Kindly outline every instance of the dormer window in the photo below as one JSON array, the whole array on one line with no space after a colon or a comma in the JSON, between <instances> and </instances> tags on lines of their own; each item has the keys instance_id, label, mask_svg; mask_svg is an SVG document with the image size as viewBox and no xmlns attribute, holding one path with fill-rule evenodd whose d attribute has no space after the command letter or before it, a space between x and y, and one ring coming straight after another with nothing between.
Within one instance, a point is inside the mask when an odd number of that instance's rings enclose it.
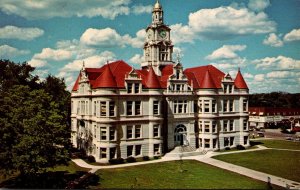
<instances>
[{"instance_id":1,"label":"dormer window","mask_svg":"<svg viewBox=\"0 0 300 190\"><path fill-rule=\"evenodd\" d=\"M134 93L139 93L140 91L140 84L139 83L135 83L134 86Z\"/></svg>"},{"instance_id":2,"label":"dormer window","mask_svg":"<svg viewBox=\"0 0 300 190\"><path fill-rule=\"evenodd\" d=\"M132 93L132 88L133 84L131 83L127 83L127 93Z\"/></svg>"},{"instance_id":3,"label":"dormer window","mask_svg":"<svg viewBox=\"0 0 300 190\"><path fill-rule=\"evenodd\" d=\"M180 70L177 70L176 73L176 79L179 79L180 77Z\"/></svg>"}]
</instances>

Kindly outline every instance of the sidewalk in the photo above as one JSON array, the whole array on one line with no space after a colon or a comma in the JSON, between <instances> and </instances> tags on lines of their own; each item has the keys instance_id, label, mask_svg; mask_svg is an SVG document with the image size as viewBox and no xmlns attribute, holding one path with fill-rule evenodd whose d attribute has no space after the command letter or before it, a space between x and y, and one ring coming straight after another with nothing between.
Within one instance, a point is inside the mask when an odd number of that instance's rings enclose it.
<instances>
[{"instance_id":1,"label":"sidewalk","mask_svg":"<svg viewBox=\"0 0 300 190\"><path fill-rule=\"evenodd\" d=\"M281 149L269 148L259 145L256 146L259 148L240 151L224 152L210 152L204 155L185 157L181 158L184 160L195 160L221 168L227 170L255 179L266 182L270 181L272 185L273 184L283 187L287 188L287 184L291 189L300 189L300 182L298 182L279 177L250 169L225 162L221 161L211 158L211 157L219 155L228 154L232 154L246 152L259 151L268 149L283 150L296 151L300 150ZM178 158L166 157L162 157L161 159L141 162L129 163L115 165L101 166L90 165L81 159L73 159L72 161L78 165L78 166L91 169L90 172L95 173L99 169L119 168L132 166L149 164L169 161L178 160Z\"/></svg>"}]
</instances>

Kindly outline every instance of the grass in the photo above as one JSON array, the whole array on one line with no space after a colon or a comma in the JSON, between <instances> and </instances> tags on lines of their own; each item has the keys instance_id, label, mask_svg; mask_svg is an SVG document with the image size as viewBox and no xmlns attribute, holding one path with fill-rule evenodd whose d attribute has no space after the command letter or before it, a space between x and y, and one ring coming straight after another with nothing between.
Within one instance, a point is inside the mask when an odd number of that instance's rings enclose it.
<instances>
[{"instance_id":1,"label":"grass","mask_svg":"<svg viewBox=\"0 0 300 190\"><path fill-rule=\"evenodd\" d=\"M81 171L86 172L90 170L91 169L84 168L77 166L74 162L70 161L68 166L63 165L57 166L53 168L49 168L47 171L53 172L60 171L67 171L69 173L75 173L79 171Z\"/></svg>"},{"instance_id":2,"label":"grass","mask_svg":"<svg viewBox=\"0 0 300 190\"><path fill-rule=\"evenodd\" d=\"M295 151L275 150L259 150L261 151L249 152L242 152L238 154L231 154L215 156L214 158L220 160L248 168L266 173L273 175L300 182L300 152Z\"/></svg>"},{"instance_id":3,"label":"grass","mask_svg":"<svg viewBox=\"0 0 300 190\"><path fill-rule=\"evenodd\" d=\"M212 188L217 189L267 189L267 184L238 174L192 160L185 160L183 161L174 161L143 165L131 167L99 170L96 174L100 177L99 185L91 187L90 188L104 189L113 188L123 189L128 188L162 189L208 189Z\"/></svg>"},{"instance_id":4,"label":"grass","mask_svg":"<svg viewBox=\"0 0 300 190\"><path fill-rule=\"evenodd\" d=\"M256 142L256 143L260 142L260 144L269 148L274 148L285 149L289 149L300 150L300 142L295 142L283 140L255 140L257 141L253 141L251 142Z\"/></svg>"}]
</instances>

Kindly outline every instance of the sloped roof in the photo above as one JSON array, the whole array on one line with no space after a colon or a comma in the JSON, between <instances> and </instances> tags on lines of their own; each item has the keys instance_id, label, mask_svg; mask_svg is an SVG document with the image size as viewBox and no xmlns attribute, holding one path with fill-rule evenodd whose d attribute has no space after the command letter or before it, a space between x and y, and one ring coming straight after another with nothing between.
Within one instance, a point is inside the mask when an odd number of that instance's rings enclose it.
<instances>
[{"instance_id":1,"label":"sloped roof","mask_svg":"<svg viewBox=\"0 0 300 190\"><path fill-rule=\"evenodd\" d=\"M239 69L236 77L234 81L234 84L237 89L248 89L248 87L240 71L240 69Z\"/></svg>"},{"instance_id":2,"label":"sloped roof","mask_svg":"<svg viewBox=\"0 0 300 190\"><path fill-rule=\"evenodd\" d=\"M223 78L225 75L224 73L213 66L211 65L205 65L207 66L202 66L191 68L186 69L185 68L184 73L188 78L190 86L193 82L193 88L200 89L198 88L202 88L205 86L207 87L222 88L221 82ZM208 73L210 74L205 74Z\"/></svg>"},{"instance_id":3,"label":"sloped roof","mask_svg":"<svg viewBox=\"0 0 300 190\"><path fill-rule=\"evenodd\" d=\"M104 69L99 77L95 80L93 84L93 88L115 88L117 87L117 83L114 76L113 75L109 64L103 66Z\"/></svg>"},{"instance_id":4,"label":"sloped roof","mask_svg":"<svg viewBox=\"0 0 300 190\"><path fill-rule=\"evenodd\" d=\"M158 77L155 73L152 67L150 67L147 75L145 79L145 86L150 89L157 89L161 88L160 81Z\"/></svg>"}]
</instances>

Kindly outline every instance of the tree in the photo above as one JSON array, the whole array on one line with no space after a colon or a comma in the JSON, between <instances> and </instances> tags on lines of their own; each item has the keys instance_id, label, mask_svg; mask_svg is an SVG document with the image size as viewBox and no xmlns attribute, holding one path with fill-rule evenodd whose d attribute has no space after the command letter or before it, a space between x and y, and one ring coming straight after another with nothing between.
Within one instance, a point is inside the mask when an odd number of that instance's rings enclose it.
<instances>
[{"instance_id":1,"label":"tree","mask_svg":"<svg viewBox=\"0 0 300 190\"><path fill-rule=\"evenodd\" d=\"M68 123L68 115L70 108L69 99L70 93L65 90L65 85L63 79L58 79L49 75L49 81L38 82L38 77L31 74L34 68L25 63L21 64L17 64L7 61L0 61L0 67L4 70L0 70L0 125L0 169L9 172L19 171L23 174L33 174L38 172L42 172L49 167L53 167L58 164L67 164L69 160L69 151L71 146L70 139L70 127ZM55 81L51 87L50 81ZM13 75L8 73L16 72Z\"/></svg>"}]
</instances>

